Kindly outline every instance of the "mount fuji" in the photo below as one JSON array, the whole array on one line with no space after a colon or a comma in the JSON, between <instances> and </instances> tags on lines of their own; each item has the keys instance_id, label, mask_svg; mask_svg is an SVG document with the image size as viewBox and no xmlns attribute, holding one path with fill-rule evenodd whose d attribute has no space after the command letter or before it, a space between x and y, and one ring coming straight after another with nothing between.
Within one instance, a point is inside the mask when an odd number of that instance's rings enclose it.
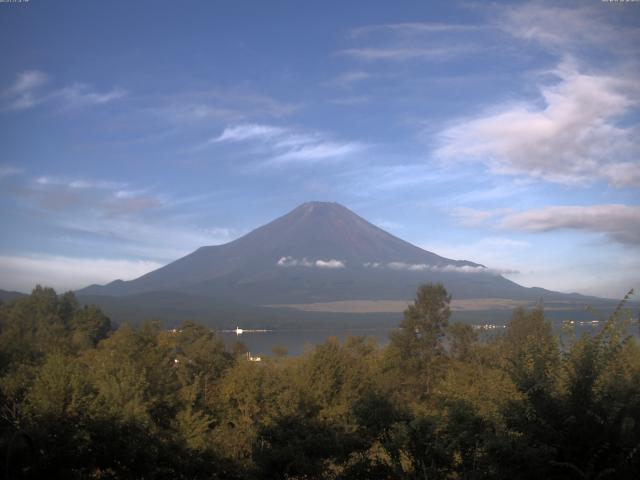
<instances>
[{"instance_id":1,"label":"mount fuji","mask_svg":"<svg viewBox=\"0 0 640 480\"><path fill-rule=\"evenodd\" d=\"M130 281L117 280L105 285L92 285L76 292L81 297L126 304L132 298L154 301L165 298L179 298L178 304L266 306L371 300L406 300L412 298L419 284L427 282L442 282L454 299L503 299L525 301L578 301L587 297L550 291L540 288L527 288L505 278L497 272L483 265L469 261L449 259L417 247L379 228L338 203L309 202L227 244L203 247L169 264Z\"/></svg>"}]
</instances>

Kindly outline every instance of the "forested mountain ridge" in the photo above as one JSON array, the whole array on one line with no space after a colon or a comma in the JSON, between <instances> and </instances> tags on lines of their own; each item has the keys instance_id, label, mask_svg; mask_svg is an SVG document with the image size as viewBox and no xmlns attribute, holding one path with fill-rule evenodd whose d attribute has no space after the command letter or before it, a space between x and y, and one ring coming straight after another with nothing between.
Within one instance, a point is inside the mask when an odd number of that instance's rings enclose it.
<instances>
[{"instance_id":1,"label":"forested mountain ridge","mask_svg":"<svg viewBox=\"0 0 640 480\"><path fill-rule=\"evenodd\" d=\"M9 291L0 289L0 302L6 302L19 298L26 296L26 294L20 292L14 291Z\"/></svg>"},{"instance_id":2,"label":"forested mountain ridge","mask_svg":"<svg viewBox=\"0 0 640 480\"><path fill-rule=\"evenodd\" d=\"M258 479L291 478L346 480L351 479L612 478L635 479L640 465L640 344L625 332L637 326L624 301L597 334L574 338L567 331L562 349L541 309L517 309L503 334L481 343L470 326L450 323L450 296L441 284L422 285L386 349L358 336L341 343L331 338L299 357L288 358L283 348L259 363L249 362L240 343L226 350L220 338L208 329L190 322L170 332L153 323L113 330L107 317L96 307L80 307L72 293L59 296L51 289L37 287L32 295L0 305L0 449L8 478L129 478Z\"/></svg>"}]
</instances>

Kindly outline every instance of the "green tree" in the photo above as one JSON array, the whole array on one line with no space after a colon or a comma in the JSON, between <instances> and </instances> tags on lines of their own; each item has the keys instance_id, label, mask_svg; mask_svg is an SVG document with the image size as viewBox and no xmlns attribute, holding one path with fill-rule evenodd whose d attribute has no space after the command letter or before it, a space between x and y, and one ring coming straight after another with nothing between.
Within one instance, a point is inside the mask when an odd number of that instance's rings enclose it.
<instances>
[{"instance_id":1,"label":"green tree","mask_svg":"<svg viewBox=\"0 0 640 480\"><path fill-rule=\"evenodd\" d=\"M459 360L466 361L470 359L473 349L477 340L477 335L470 325L457 322L448 327L447 332L450 342L450 352L453 357Z\"/></svg>"},{"instance_id":2,"label":"green tree","mask_svg":"<svg viewBox=\"0 0 640 480\"><path fill-rule=\"evenodd\" d=\"M442 343L451 313L449 305L451 298L442 284L430 284L419 286L414 303L405 310L403 319L398 330L390 334L390 344L388 350L391 365L395 367L391 374L396 377L406 389L405 393L417 399L424 398L431 393L434 381L442 375L445 350Z\"/></svg>"},{"instance_id":3,"label":"green tree","mask_svg":"<svg viewBox=\"0 0 640 480\"><path fill-rule=\"evenodd\" d=\"M290 478L313 479L330 478L328 472L330 463L339 461L344 443L342 437L342 432L329 424L303 414L282 416L274 424L263 427L258 433L253 451L253 456L258 472L258 478L269 479L279 478L283 479Z\"/></svg>"},{"instance_id":4,"label":"green tree","mask_svg":"<svg viewBox=\"0 0 640 480\"><path fill-rule=\"evenodd\" d=\"M318 414L321 418L344 422L348 420L353 405L364 391L368 389L373 380L372 359L376 351L375 344L361 337L348 337L342 346L336 337L331 337L322 344L318 345L303 358L297 376L302 394L308 405L312 405L318 408Z\"/></svg>"},{"instance_id":5,"label":"green tree","mask_svg":"<svg viewBox=\"0 0 640 480\"><path fill-rule=\"evenodd\" d=\"M505 356L511 364L510 371L516 385L523 394L521 398L508 403L504 410L507 429L506 442L497 448L498 456L504 461L497 464L503 475L525 478L635 478L640 468L640 459L636 454L640 445L640 430L635 426L640 425L640 350L635 339L623 333L625 322L620 307L614 313L600 332L595 335L585 334L562 355L558 354L547 322L542 321L540 312L516 312L514 328L509 337L505 338Z\"/></svg>"},{"instance_id":6,"label":"green tree","mask_svg":"<svg viewBox=\"0 0 640 480\"><path fill-rule=\"evenodd\" d=\"M222 339L210 329L187 320L177 329L161 333L159 344L168 349L169 358L172 369L181 385L180 395L185 402L197 409L209 411L209 401L216 384L226 369L230 368L233 363L233 356L226 352Z\"/></svg>"},{"instance_id":7,"label":"green tree","mask_svg":"<svg viewBox=\"0 0 640 480\"><path fill-rule=\"evenodd\" d=\"M40 368L26 398L30 411L38 417L61 418L68 418L80 417L88 407L93 395L86 373L83 368L75 358L55 353L48 356L45 362Z\"/></svg>"},{"instance_id":8,"label":"green tree","mask_svg":"<svg viewBox=\"0 0 640 480\"><path fill-rule=\"evenodd\" d=\"M345 467L343 478L348 479L368 478L377 479L403 478L404 474L403 460L404 456L403 443L398 441L398 432L402 431L411 418L409 413L391 401L389 396L373 390L367 390L355 403L353 407L353 414L357 423L357 427L355 431L358 440L354 445L356 452Z\"/></svg>"},{"instance_id":9,"label":"green tree","mask_svg":"<svg viewBox=\"0 0 640 480\"><path fill-rule=\"evenodd\" d=\"M91 305L75 310L70 319L70 326L72 330L73 340L76 345L83 347L95 346L101 340L105 339L111 331L111 323L109 318L95 305Z\"/></svg>"},{"instance_id":10,"label":"green tree","mask_svg":"<svg viewBox=\"0 0 640 480\"><path fill-rule=\"evenodd\" d=\"M256 363L247 361L246 358L239 358L236 364L225 372L217 386L215 394L209 401L218 421L214 434L216 445L230 457L245 462L251 458L252 446L258 432L263 426L271 424L278 418L296 412L300 403L292 384L290 372L282 369L273 362Z\"/></svg>"},{"instance_id":11,"label":"green tree","mask_svg":"<svg viewBox=\"0 0 640 480\"><path fill-rule=\"evenodd\" d=\"M551 394L554 387L560 363L560 353L557 339L553 333L551 325L545 318L543 307L539 306L530 311L520 308L515 310L503 336L500 341L506 369L520 391L532 398L537 396L542 398Z\"/></svg>"}]
</instances>

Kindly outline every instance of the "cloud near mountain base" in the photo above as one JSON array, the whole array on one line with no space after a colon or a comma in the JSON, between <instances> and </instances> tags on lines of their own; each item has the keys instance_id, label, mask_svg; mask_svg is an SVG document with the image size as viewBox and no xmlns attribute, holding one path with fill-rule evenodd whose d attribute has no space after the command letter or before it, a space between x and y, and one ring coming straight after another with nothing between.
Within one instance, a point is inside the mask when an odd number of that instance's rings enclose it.
<instances>
[{"instance_id":1,"label":"cloud near mountain base","mask_svg":"<svg viewBox=\"0 0 640 480\"><path fill-rule=\"evenodd\" d=\"M344 262L335 259L323 260L319 259L314 261L306 259L306 257L301 259L296 259L290 256L284 256L279 259L277 263L278 267L294 267L298 266L305 267L311 267L327 269L334 269L345 268Z\"/></svg>"}]
</instances>

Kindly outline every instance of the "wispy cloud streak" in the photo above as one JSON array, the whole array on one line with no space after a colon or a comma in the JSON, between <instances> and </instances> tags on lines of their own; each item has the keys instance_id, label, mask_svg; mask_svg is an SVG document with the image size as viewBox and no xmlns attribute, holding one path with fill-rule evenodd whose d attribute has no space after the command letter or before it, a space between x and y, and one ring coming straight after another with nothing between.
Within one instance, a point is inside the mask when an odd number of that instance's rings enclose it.
<instances>
[{"instance_id":1,"label":"wispy cloud streak","mask_svg":"<svg viewBox=\"0 0 640 480\"><path fill-rule=\"evenodd\" d=\"M73 109L106 104L122 98L128 93L124 90L118 87L104 93L92 90L90 86L79 82L57 89L46 89L45 85L49 83L50 79L46 73L35 70L18 73L14 84L0 93L0 101L4 102L3 110L26 110L47 102L61 102L64 109Z\"/></svg>"},{"instance_id":2,"label":"wispy cloud streak","mask_svg":"<svg viewBox=\"0 0 640 480\"><path fill-rule=\"evenodd\" d=\"M40 89L48 82L48 77L45 73L35 70L23 72L17 75L14 84L0 93L0 97L5 103L4 109L9 110L22 110L31 108L44 99L39 93Z\"/></svg>"},{"instance_id":3,"label":"wispy cloud streak","mask_svg":"<svg viewBox=\"0 0 640 480\"><path fill-rule=\"evenodd\" d=\"M28 218L34 215L46 218L43 223L65 237L64 241L52 239L52 243L58 242L65 249L72 244L88 252L107 247L116 255L140 257L162 261L174 260L203 245L226 243L237 236L235 229L217 225L210 225L204 212L184 215L183 205L205 202L210 198L210 194L185 197L176 197L149 187L141 188L124 182L86 178L41 176L36 178L15 180L3 194L12 197L16 203L15 214Z\"/></svg>"},{"instance_id":4,"label":"wispy cloud streak","mask_svg":"<svg viewBox=\"0 0 640 480\"><path fill-rule=\"evenodd\" d=\"M338 52L339 54L355 58L366 61L402 61L414 59L447 60L456 55L469 52L471 48L462 46L454 47L383 47L379 48L373 47L343 49Z\"/></svg>"},{"instance_id":5,"label":"wispy cloud streak","mask_svg":"<svg viewBox=\"0 0 640 480\"><path fill-rule=\"evenodd\" d=\"M126 96L127 92L123 89L117 88L101 93L96 91L92 91L87 85L80 83L76 83L68 87L65 87L52 94L61 98L64 103L64 108L80 108L90 106L101 105L121 99Z\"/></svg>"},{"instance_id":6,"label":"wispy cloud streak","mask_svg":"<svg viewBox=\"0 0 640 480\"><path fill-rule=\"evenodd\" d=\"M8 177L21 174L23 171L22 169L8 165L0 165L0 179L7 177Z\"/></svg>"},{"instance_id":7,"label":"wispy cloud streak","mask_svg":"<svg viewBox=\"0 0 640 480\"><path fill-rule=\"evenodd\" d=\"M419 22L406 22L402 23L372 25L356 28L351 31L351 36L355 38L374 33L391 33L405 35L410 35L436 33L465 32L484 30L494 28L489 25L459 24Z\"/></svg>"},{"instance_id":8,"label":"wispy cloud streak","mask_svg":"<svg viewBox=\"0 0 640 480\"><path fill-rule=\"evenodd\" d=\"M222 133L209 141L208 145L224 143L252 142L261 144L269 158L262 164L269 165L296 163L309 163L347 157L363 150L367 146L358 142L338 142L321 133L300 131L289 128L258 124L241 124L225 128Z\"/></svg>"}]
</instances>

